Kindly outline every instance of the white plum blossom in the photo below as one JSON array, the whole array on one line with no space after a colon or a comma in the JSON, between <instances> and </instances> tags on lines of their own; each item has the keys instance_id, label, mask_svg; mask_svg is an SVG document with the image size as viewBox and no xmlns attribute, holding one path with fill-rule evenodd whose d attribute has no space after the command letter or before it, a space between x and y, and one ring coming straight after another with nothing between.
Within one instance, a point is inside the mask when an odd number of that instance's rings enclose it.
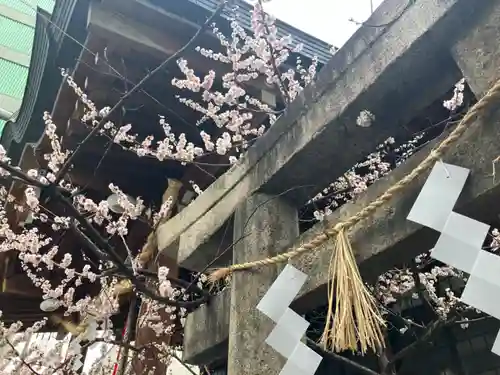
<instances>
[{"instance_id":1,"label":"white plum blossom","mask_svg":"<svg viewBox=\"0 0 500 375\"><path fill-rule=\"evenodd\" d=\"M453 96L452 98L443 102L443 106L449 110L450 111L456 111L463 104L464 96L463 92L465 88L465 80L463 77L462 79L458 81L455 85L454 89Z\"/></svg>"},{"instance_id":2,"label":"white plum blossom","mask_svg":"<svg viewBox=\"0 0 500 375\"><path fill-rule=\"evenodd\" d=\"M367 110L362 110L364 111L361 111L356 120L356 124L361 127L370 127L375 120L375 116L371 112Z\"/></svg>"}]
</instances>

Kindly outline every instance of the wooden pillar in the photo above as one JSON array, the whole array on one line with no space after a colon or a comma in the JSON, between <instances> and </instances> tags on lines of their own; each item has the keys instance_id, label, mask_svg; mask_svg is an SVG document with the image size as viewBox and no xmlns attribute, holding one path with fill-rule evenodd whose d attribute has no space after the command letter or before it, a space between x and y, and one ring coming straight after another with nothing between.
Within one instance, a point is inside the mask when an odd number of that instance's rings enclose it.
<instances>
[{"instance_id":1,"label":"wooden pillar","mask_svg":"<svg viewBox=\"0 0 500 375\"><path fill-rule=\"evenodd\" d=\"M476 15L472 15L475 19L474 24L454 46L452 49L452 54L464 77L474 93L479 99L500 77L500 0L490 0L489 8Z\"/></svg>"},{"instance_id":2,"label":"wooden pillar","mask_svg":"<svg viewBox=\"0 0 500 375\"><path fill-rule=\"evenodd\" d=\"M236 273L232 276L231 289L228 360L228 375L253 375L257 374L276 375L280 372L285 362L284 358L264 342L276 324L255 308L284 266L281 264L273 266L269 266L247 272ZM256 260L275 255L293 242L299 235L297 210L279 198L257 193L241 204L235 213L234 234L233 262L238 263Z\"/></svg>"}]
</instances>

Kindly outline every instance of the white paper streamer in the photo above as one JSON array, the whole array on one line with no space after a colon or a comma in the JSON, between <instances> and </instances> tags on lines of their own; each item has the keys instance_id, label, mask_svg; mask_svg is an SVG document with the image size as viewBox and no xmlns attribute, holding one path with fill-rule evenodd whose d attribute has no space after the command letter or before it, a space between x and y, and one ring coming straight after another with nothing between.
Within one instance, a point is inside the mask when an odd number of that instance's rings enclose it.
<instances>
[{"instance_id":1,"label":"white paper streamer","mask_svg":"<svg viewBox=\"0 0 500 375\"><path fill-rule=\"evenodd\" d=\"M408 215L408 220L412 221L441 232L447 221L465 184L469 171L468 169L452 165L446 164L442 162L437 162L430 173L428 178Z\"/></svg>"},{"instance_id":2,"label":"white paper streamer","mask_svg":"<svg viewBox=\"0 0 500 375\"><path fill-rule=\"evenodd\" d=\"M432 252L432 257L440 261L470 274L481 251L482 245L490 227L485 224L459 214L451 212L440 236Z\"/></svg>"},{"instance_id":3,"label":"white paper streamer","mask_svg":"<svg viewBox=\"0 0 500 375\"><path fill-rule=\"evenodd\" d=\"M301 340L310 323L288 307L297 295L308 277L305 274L290 265L287 265L266 293L257 306L256 308L278 324L266 339L266 343L288 360L279 375L313 375L316 371L322 359L322 357L304 344Z\"/></svg>"},{"instance_id":4,"label":"white paper streamer","mask_svg":"<svg viewBox=\"0 0 500 375\"><path fill-rule=\"evenodd\" d=\"M488 233L489 226L471 218L455 213L453 209L465 183L469 170L458 166L437 162L434 166L416 201L409 214L407 219L442 232L431 254L433 258L450 265L462 271L470 274L461 298L463 302L500 320L500 305L498 297L500 293L500 257L482 250L482 245ZM500 355L500 334L499 332L492 349L493 353Z\"/></svg>"}]
</instances>

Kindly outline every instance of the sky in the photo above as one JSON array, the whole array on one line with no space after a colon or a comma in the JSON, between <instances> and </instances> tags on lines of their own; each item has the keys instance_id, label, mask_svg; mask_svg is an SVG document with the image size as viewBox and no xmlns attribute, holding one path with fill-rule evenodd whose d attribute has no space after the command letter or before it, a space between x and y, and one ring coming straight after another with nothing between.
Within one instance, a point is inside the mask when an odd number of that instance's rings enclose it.
<instances>
[{"instance_id":1,"label":"sky","mask_svg":"<svg viewBox=\"0 0 500 375\"><path fill-rule=\"evenodd\" d=\"M266 11L280 19L305 32L337 47L341 47L356 30L359 27L348 19L352 18L359 22L365 21L370 15L370 0L273 0L269 3L265 4ZM376 8L382 3L382 0L373 0L373 7Z\"/></svg>"}]
</instances>

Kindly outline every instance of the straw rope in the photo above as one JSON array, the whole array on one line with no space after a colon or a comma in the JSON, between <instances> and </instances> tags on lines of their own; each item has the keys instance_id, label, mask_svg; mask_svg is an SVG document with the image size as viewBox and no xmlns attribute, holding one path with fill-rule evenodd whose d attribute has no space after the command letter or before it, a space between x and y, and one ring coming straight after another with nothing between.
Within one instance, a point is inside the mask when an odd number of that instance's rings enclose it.
<instances>
[{"instance_id":1,"label":"straw rope","mask_svg":"<svg viewBox=\"0 0 500 375\"><path fill-rule=\"evenodd\" d=\"M314 251L329 239L335 236L341 231L347 231L362 220L367 218L374 213L376 209L390 200L397 193L401 191L414 180L421 175L438 160L449 147L461 137L472 123L479 118L484 116L488 109L494 105L500 98L500 80L498 80L490 89L466 114L454 130L411 172L391 187L376 199L357 213L344 221L331 226L316 236L308 242L303 244L296 248L275 256L255 261L232 265L228 267L218 269L212 272L210 276L210 281L216 281L238 271L248 270L254 268L271 265L278 263L284 262L301 254Z\"/></svg>"}]
</instances>

